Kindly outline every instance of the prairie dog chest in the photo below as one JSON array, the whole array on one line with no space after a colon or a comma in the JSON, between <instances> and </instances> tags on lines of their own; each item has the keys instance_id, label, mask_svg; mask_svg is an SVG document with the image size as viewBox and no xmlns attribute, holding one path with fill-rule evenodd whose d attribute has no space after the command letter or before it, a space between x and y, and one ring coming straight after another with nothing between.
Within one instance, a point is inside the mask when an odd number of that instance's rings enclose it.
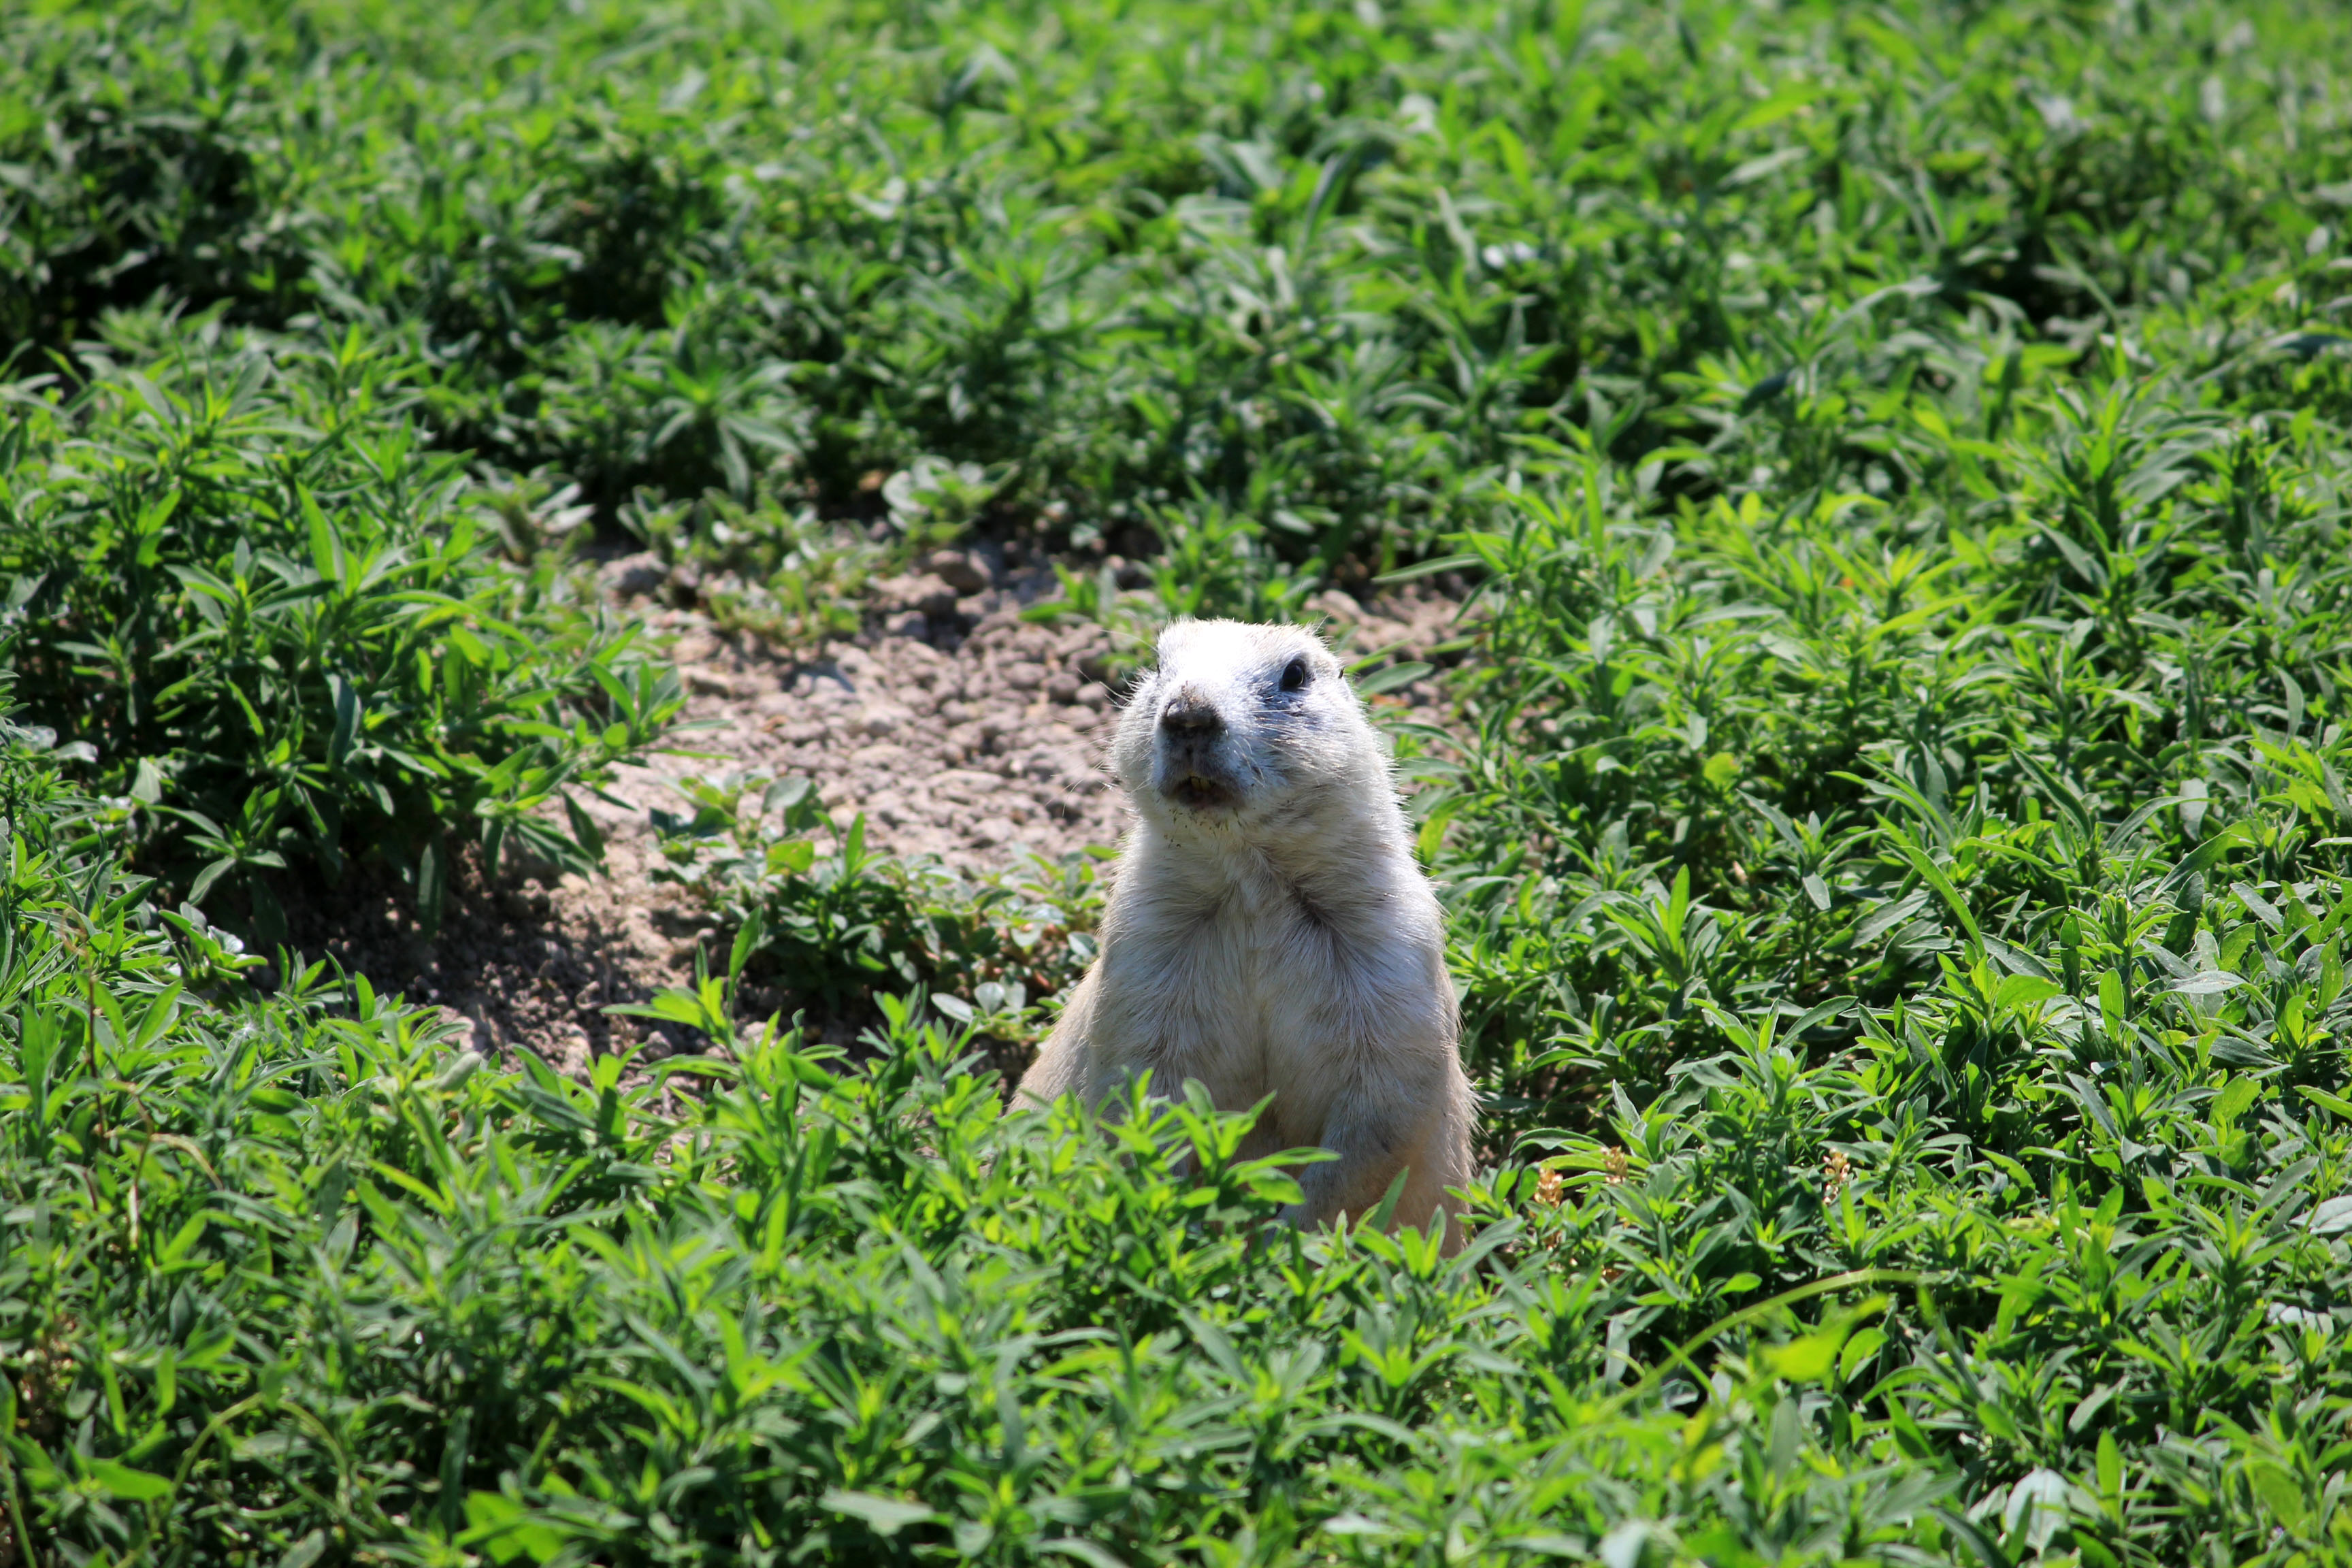
<instances>
[{"instance_id":1,"label":"prairie dog chest","mask_svg":"<svg viewBox=\"0 0 2352 1568\"><path fill-rule=\"evenodd\" d=\"M1107 945L1103 1012L1097 1037L1107 1064L1124 1073L1150 1068L1156 1083L1172 1091L1185 1078L1202 1080L1222 1110L1244 1110L1269 1093L1279 1096L1274 1113L1287 1130L1307 1133L1318 1125L1338 1060L1351 1049L1347 1027L1363 964L1341 933L1293 889L1252 879L1220 886L1170 889L1150 894Z\"/></svg>"}]
</instances>

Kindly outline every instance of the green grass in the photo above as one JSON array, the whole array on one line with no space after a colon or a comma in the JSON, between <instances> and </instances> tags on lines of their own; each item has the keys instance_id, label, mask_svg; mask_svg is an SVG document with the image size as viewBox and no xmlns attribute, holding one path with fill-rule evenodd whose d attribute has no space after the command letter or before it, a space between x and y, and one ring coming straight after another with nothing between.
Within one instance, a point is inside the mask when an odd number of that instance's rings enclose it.
<instances>
[{"instance_id":1,"label":"green grass","mask_svg":"<svg viewBox=\"0 0 2352 1568\"><path fill-rule=\"evenodd\" d=\"M2351 1561L2352 1074L2345 1058L2352 567L2346 553L2347 22L2324 6L1319 5L20 9L0 50L0 320L13 359L0 500L19 715L0 783L14 838L0 979L0 1324L8 1531L40 1563L898 1562L2315 1564ZM455 1059L402 1002L294 964L268 998L247 986L270 889L373 858L426 888L425 845L524 834L541 855L593 855L547 815L556 793L658 739L676 698L581 595L566 539L640 534L742 623L802 640L843 624L865 574L971 529L1063 551L1068 613L1131 630L1179 610L1288 616L1326 586L1444 569L1475 583L1445 734L1400 730L1425 858L1444 888L1490 1153L1470 1253L1444 1263L1417 1236L1270 1230L1288 1179L1232 1163L1238 1126L1181 1100L1113 1125L1003 1119L992 1062L1085 956L1087 879L974 889L868 858L786 783L714 778L662 829L670 868L735 929L726 969L648 1005L729 1047L635 1088ZM743 974L882 1010L855 1062L735 1015ZM1122 598L1100 548L1147 560L1152 586Z\"/></svg>"}]
</instances>

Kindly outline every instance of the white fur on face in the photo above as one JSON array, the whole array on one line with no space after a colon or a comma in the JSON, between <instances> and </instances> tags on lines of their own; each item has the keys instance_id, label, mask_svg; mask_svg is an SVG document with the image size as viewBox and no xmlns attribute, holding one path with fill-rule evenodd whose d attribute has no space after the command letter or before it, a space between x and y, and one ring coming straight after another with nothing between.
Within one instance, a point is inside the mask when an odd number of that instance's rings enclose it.
<instances>
[{"instance_id":1,"label":"white fur on face","mask_svg":"<svg viewBox=\"0 0 2352 1568\"><path fill-rule=\"evenodd\" d=\"M1246 826L1289 815L1302 794L1352 783L1383 751L1337 659L1316 636L1301 627L1218 621L1178 621L1163 631L1158 645L1159 667L1132 694L1113 750L1114 769L1139 811L1171 825Z\"/></svg>"}]
</instances>

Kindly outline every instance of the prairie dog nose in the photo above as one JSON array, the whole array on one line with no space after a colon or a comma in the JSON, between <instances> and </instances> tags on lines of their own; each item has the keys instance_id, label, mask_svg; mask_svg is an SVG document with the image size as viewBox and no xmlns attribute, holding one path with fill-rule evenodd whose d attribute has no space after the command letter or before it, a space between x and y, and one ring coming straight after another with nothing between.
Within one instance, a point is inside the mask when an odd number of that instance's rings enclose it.
<instances>
[{"instance_id":1,"label":"prairie dog nose","mask_svg":"<svg viewBox=\"0 0 2352 1568\"><path fill-rule=\"evenodd\" d=\"M1163 731L1177 739L1198 740L1212 738L1224 731L1224 723L1214 706L1193 689L1188 689L1178 693L1162 710L1160 723Z\"/></svg>"}]
</instances>

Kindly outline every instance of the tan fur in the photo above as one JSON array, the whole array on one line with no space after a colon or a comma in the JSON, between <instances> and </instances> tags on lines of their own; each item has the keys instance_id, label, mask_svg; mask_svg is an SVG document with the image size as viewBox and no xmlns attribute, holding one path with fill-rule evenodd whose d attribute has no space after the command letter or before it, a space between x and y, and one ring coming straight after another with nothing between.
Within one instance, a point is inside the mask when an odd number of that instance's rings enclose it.
<instances>
[{"instance_id":1,"label":"tan fur","mask_svg":"<svg viewBox=\"0 0 2352 1568\"><path fill-rule=\"evenodd\" d=\"M1222 1110L1242 1111L1274 1095L1241 1154L1248 1158L1318 1145L1339 1156L1299 1170L1305 1199L1285 1216L1307 1225L1372 1210L1402 1167L1411 1170L1394 1219L1423 1227L1460 1207L1445 1190L1469 1182L1474 1099L1458 1056L1458 1015L1444 963L1441 910L1414 860L1383 743L1327 647L1300 627L1180 621L1160 637L1158 671L1133 694L1113 746L1112 769L1135 810L1101 931L1102 950L1019 1089L1039 1105L1075 1090L1093 1104L1146 1068L1160 1093L1197 1079ZM1303 658L1309 679L1295 694L1279 689L1286 666ZM1461 1245L1461 1226L1448 1223L1448 1251Z\"/></svg>"}]
</instances>

